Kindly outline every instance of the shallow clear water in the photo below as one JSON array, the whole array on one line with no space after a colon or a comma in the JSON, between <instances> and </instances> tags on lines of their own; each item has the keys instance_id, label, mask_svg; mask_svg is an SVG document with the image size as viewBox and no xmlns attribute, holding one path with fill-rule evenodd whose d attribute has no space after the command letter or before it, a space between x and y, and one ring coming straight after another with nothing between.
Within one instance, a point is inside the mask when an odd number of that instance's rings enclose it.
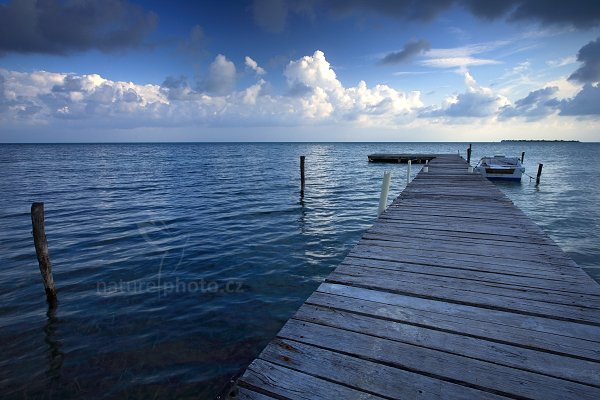
<instances>
[{"instance_id":1,"label":"shallow clear water","mask_svg":"<svg viewBox=\"0 0 600 400\"><path fill-rule=\"evenodd\" d=\"M96 144L74 145L0 145L0 344L0 393L7 398L213 398L226 385L229 378L242 371L375 220L383 170L393 170L390 202L405 186L406 165L368 164L367 153L385 152L465 153L466 143L363 143L359 144ZM499 184L503 191L596 279L600 280L600 169L597 162L600 144L566 143L474 143L473 160L492 154L519 155L524 150L527 173L535 176L538 161L544 163L542 183L537 189L526 177L521 184ZM45 201L46 229L60 304L55 316L47 316L45 300L31 236L30 204L35 201ZM299 197L299 155L306 155L306 192L303 202ZM413 166L413 175L421 168Z\"/></svg>"}]
</instances>

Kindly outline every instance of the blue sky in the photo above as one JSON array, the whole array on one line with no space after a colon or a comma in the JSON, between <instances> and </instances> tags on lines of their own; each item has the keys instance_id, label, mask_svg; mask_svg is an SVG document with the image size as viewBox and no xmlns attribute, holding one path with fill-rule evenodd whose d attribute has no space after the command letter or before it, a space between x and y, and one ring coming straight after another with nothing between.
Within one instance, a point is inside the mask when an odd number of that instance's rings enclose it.
<instances>
[{"instance_id":1,"label":"blue sky","mask_svg":"<svg viewBox=\"0 0 600 400\"><path fill-rule=\"evenodd\" d=\"M483 141L520 138L569 139L596 141L600 140L600 1L513 0L495 1L455 0L417 1L314 0L310 1L259 0L220 2L93 0L0 1L0 142L129 141L454 141Z\"/></svg>"}]
</instances>

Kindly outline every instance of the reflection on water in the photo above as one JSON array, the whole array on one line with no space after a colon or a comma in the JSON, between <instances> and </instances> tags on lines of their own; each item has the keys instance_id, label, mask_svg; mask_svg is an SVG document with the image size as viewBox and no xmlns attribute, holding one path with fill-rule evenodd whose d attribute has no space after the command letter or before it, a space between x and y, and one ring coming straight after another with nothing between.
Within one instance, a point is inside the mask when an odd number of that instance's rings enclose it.
<instances>
[{"instance_id":1,"label":"reflection on water","mask_svg":"<svg viewBox=\"0 0 600 400\"><path fill-rule=\"evenodd\" d=\"M57 385L60 379L62 366L63 362L64 354L61 350L62 345L58 338L59 321L56 315L56 308L49 308L47 314L47 322L44 329L45 335L45 341L48 346L48 366L46 374L46 378L48 383L50 393L55 385Z\"/></svg>"},{"instance_id":2,"label":"reflection on water","mask_svg":"<svg viewBox=\"0 0 600 400\"><path fill-rule=\"evenodd\" d=\"M0 389L4 398L213 398L256 355L374 221L384 169L393 171L390 201L400 193L406 182L406 165L367 164L367 153L384 152L464 153L467 144L167 144L97 145L2 145L0 155L0 252L3 266L0 276L0 339L4 349L0 356ZM527 172L534 175L539 161L545 164L540 188L526 180L516 185L499 184L502 190L593 276L599 267L600 175L594 159L600 149L596 144L509 143L505 144L473 144L473 160L492 154L518 155L524 150ZM48 315L31 237L29 210L32 201L46 202L46 227L60 303L57 313ZM306 155L306 190L303 198L299 196L299 155ZM412 166L413 176L422 166Z\"/></svg>"}]
</instances>

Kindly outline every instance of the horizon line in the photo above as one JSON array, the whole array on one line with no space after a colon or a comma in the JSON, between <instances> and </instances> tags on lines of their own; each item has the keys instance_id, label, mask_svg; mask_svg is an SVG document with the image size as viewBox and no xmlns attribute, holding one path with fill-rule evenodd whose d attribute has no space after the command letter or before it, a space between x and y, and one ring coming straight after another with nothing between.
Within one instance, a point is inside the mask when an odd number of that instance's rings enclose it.
<instances>
[{"instance_id":1,"label":"horizon line","mask_svg":"<svg viewBox=\"0 0 600 400\"><path fill-rule=\"evenodd\" d=\"M496 141L108 141L104 142L100 141L63 142L59 141L55 142L0 142L0 145L12 145L61 144L272 144L276 143L285 144L300 144L323 143L339 143L350 144L355 143L359 144L380 143L409 143L413 144L440 143L502 143L503 141L507 143L516 143L520 142L531 143L600 143L600 141L589 141L557 139L504 139Z\"/></svg>"}]
</instances>

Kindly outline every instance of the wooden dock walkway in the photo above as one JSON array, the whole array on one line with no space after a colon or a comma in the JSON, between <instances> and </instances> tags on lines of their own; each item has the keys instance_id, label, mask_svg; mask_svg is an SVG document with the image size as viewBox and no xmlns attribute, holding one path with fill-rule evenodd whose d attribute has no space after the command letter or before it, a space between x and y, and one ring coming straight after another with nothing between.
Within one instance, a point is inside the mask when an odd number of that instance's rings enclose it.
<instances>
[{"instance_id":1,"label":"wooden dock walkway","mask_svg":"<svg viewBox=\"0 0 600 400\"><path fill-rule=\"evenodd\" d=\"M466 161L456 155L443 155L431 160L428 173L420 172L340 264L307 300L239 379L236 398L245 399L559 399L600 399L600 287L509 200L494 184L477 174L468 174Z\"/></svg>"},{"instance_id":2,"label":"wooden dock walkway","mask_svg":"<svg viewBox=\"0 0 600 400\"><path fill-rule=\"evenodd\" d=\"M368 155L368 161L374 163L408 163L409 159L413 163L424 163L433 159L439 155L433 154L392 154L388 153L384 154L378 153Z\"/></svg>"}]
</instances>

